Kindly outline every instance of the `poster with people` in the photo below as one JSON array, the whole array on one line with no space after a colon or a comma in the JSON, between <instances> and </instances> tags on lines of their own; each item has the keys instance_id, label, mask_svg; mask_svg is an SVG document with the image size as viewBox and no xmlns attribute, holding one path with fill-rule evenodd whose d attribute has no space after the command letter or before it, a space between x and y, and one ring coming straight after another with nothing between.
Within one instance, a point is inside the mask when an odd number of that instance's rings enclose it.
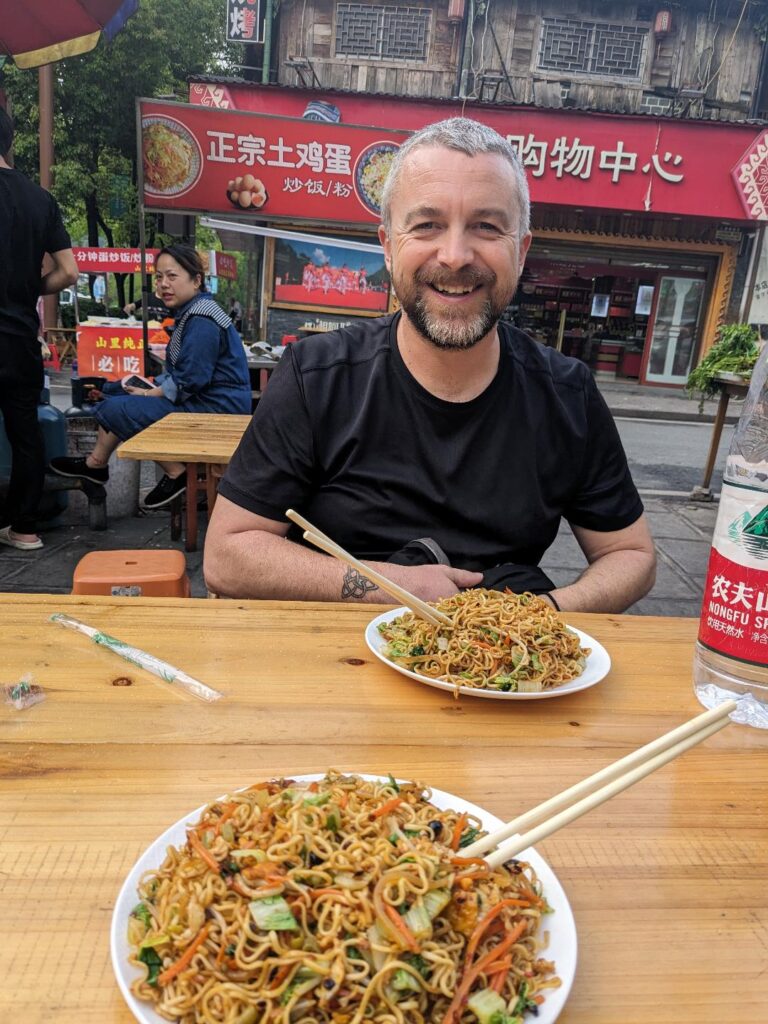
<instances>
[{"instance_id":1,"label":"poster with people","mask_svg":"<svg viewBox=\"0 0 768 1024\"><path fill-rule=\"evenodd\" d=\"M353 249L340 244L311 243L277 238L274 246L273 305L294 308L318 307L365 313L384 313L388 310L390 281L385 265L383 251L379 253Z\"/></svg>"}]
</instances>

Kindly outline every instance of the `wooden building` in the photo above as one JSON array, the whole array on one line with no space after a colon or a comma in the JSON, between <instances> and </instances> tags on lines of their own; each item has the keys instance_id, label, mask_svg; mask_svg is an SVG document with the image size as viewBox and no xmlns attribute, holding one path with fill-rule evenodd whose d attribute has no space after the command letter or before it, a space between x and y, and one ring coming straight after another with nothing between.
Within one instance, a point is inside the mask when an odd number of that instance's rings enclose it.
<instances>
[{"instance_id":1,"label":"wooden building","mask_svg":"<svg viewBox=\"0 0 768 1024\"><path fill-rule=\"evenodd\" d=\"M525 277L508 315L544 342L589 360L600 372L619 372L652 383L682 386L692 365L713 344L720 322L743 319L754 279L768 201L757 181L768 174L760 133L768 106L768 0L680 0L670 3L611 0L447 0L374 3L369 0L281 0L273 27L271 85L198 78L190 83L190 101L215 106L214 92L226 88L229 105L244 110L408 130L458 112L491 123L516 145L532 184L534 238ZM635 161L606 176L618 151L620 165L625 146ZM739 166L749 168L748 182L736 183ZM283 316L274 318L282 330L291 325Z\"/></svg>"}]
</instances>

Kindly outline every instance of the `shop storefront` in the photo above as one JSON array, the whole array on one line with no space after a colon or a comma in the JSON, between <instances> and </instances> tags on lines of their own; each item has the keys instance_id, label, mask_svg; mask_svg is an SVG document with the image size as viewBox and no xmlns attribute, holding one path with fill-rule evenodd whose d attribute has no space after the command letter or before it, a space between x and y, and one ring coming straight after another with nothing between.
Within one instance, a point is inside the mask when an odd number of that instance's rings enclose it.
<instances>
[{"instance_id":1,"label":"shop storefront","mask_svg":"<svg viewBox=\"0 0 768 1024\"><path fill-rule=\"evenodd\" d=\"M617 373L646 383L681 386L691 365L710 347L735 297L734 282L743 289L752 240L766 213L760 175L768 158L758 126L526 108L467 104L463 112L493 126L517 146L528 171L534 209L534 239L523 281L506 315L543 342L588 361L599 373ZM175 117L182 125L180 134L192 156L187 178L177 191L160 181L144 191L147 207L207 212L254 224L334 233L328 244L340 251L350 238L373 243L378 220L377 191L393 152L408 131L463 110L456 104L251 85L246 83L200 81L189 84L191 106L142 101L146 153L146 128ZM311 255L269 241L264 276L265 333L275 342L290 323L286 309L311 322L321 310L334 311L330 320L380 314L387 283L377 267L357 266L355 254L338 251L326 284ZM358 284L379 277L375 308L364 308Z\"/></svg>"}]
</instances>

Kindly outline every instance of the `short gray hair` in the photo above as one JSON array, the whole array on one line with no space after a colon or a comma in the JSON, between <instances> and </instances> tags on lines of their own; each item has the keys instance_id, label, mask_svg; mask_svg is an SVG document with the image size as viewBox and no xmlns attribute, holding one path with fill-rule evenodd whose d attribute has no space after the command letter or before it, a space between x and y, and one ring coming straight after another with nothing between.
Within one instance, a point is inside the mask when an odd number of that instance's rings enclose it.
<instances>
[{"instance_id":1,"label":"short gray hair","mask_svg":"<svg viewBox=\"0 0 768 1024\"><path fill-rule=\"evenodd\" d=\"M419 148L434 146L454 150L472 156L483 153L493 153L502 156L512 167L517 186L519 207L519 234L521 239L528 233L530 225L530 197L526 174L513 146L504 137L488 126L469 118L455 117L428 125L411 135L399 148L394 158L382 191L380 206L381 220L388 235L391 227L391 202L405 161L410 153Z\"/></svg>"}]
</instances>

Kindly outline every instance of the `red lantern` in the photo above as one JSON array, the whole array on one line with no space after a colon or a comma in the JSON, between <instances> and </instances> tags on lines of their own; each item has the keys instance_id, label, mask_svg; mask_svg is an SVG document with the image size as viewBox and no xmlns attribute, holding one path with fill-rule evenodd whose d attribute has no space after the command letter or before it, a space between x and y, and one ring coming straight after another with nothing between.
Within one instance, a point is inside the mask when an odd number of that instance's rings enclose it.
<instances>
[{"instance_id":1,"label":"red lantern","mask_svg":"<svg viewBox=\"0 0 768 1024\"><path fill-rule=\"evenodd\" d=\"M657 12L654 25L654 31L656 35L666 35L672 31L672 15L670 10L661 10Z\"/></svg>"},{"instance_id":2,"label":"red lantern","mask_svg":"<svg viewBox=\"0 0 768 1024\"><path fill-rule=\"evenodd\" d=\"M456 22L463 20L465 11L465 0L449 0L448 11L448 20Z\"/></svg>"}]
</instances>

